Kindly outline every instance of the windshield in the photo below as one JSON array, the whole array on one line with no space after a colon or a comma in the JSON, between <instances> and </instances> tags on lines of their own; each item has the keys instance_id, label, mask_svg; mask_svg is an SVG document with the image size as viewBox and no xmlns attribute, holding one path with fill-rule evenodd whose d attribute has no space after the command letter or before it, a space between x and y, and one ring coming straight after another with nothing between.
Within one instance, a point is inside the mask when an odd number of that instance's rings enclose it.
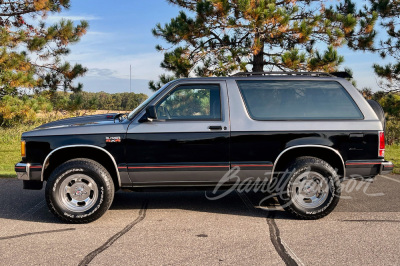
<instances>
[{"instance_id":1,"label":"windshield","mask_svg":"<svg viewBox=\"0 0 400 266\"><path fill-rule=\"evenodd\" d=\"M153 94L153 95L143 102L128 115L128 119L130 120L132 119L147 106L149 102L150 102L160 94L172 81L166 84L161 88Z\"/></svg>"}]
</instances>

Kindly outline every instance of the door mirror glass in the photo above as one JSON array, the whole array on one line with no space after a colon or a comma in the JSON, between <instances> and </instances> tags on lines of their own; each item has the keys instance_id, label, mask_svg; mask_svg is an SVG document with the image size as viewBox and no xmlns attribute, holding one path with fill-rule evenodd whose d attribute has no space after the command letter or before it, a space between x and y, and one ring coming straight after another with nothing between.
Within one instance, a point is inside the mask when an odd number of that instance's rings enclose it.
<instances>
[{"instance_id":1,"label":"door mirror glass","mask_svg":"<svg viewBox=\"0 0 400 266\"><path fill-rule=\"evenodd\" d=\"M156 109L154 105L153 105L146 107L146 115L149 120L156 120L157 118L157 114Z\"/></svg>"}]
</instances>

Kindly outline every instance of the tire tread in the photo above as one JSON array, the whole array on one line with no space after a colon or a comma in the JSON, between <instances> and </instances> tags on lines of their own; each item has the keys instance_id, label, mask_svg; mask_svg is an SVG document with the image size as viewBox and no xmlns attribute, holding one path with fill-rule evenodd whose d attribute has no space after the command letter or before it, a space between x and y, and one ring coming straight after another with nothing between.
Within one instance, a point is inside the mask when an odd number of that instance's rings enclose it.
<instances>
[{"instance_id":1,"label":"tire tread","mask_svg":"<svg viewBox=\"0 0 400 266\"><path fill-rule=\"evenodd\" d=\"M314 157L308 156L304 156L295 159L288 167L289 172L293 171L294 169L298 169L307 165L313 164L316 165L320 165L330 170L331 171L336 172L332 167L332 166L325 161L321 159ZM334 199L329 207L324 211L320 213L311 215L305 215L297 211L290 205L286 206L284 209L297 219L306 220L315 220L320 219L326 216L331 213L333 209L338 205L339 199ZM335 197L339 197L336 195L340 195L340 179L336 174L334 177L335 186L337 190ZM279 202L283 205L282 199L278 198Z\"/></svg>"},{"instance_id":2,"label":"tire tread","mask_svg":"<svg viewBox=\"0 0 400 266\"><path fill-rule=\"evenodd\" d=\"M109 173L102 165L95 161L90 159L82 158L77 158L68 161L62 164L55 169L51 174L47 182L46 187L46 194L45 192L46 201L50 211L58 218L65 222L70 223L74 223L78 224L83 223L89 223L101 217L108 209L111 205L113 200L114 190L115 192L114 186L111 175ZM83 166L89 168L101 174L105 182L106 186L106 190L110 191L111 196L106 198L104 203L106 207L105 211L97 212L90 216L88 216L83 219L78 219L80 218L73 219L60 214L55 208L54 203L51 199L50 195L53 184L55 182L59 175L69 168L77 167L81 167Z\"/></svg>"}]
</instances>

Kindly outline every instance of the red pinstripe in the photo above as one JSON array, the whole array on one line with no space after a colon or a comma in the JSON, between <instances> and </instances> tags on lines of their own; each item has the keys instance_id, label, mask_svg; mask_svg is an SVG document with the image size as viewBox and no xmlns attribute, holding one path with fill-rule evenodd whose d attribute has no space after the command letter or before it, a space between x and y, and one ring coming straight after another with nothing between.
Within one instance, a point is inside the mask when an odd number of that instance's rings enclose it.
<instances>
[{"instance_id":1,"label":"red pinstripe","mask_svg":"<svg viewBox=\"0 0 400 266\"><path fill-rule=\"evenodd\" d=\"M140 169L163 168L227 168L230 166L141 166L139 167L128 167L128 169Z\"/></svg>"},{"instance_id":2,"label":"red pinstripe","mask_svg":"<svg viewBox=\"0 0 400 266\"><path fill-rule=\"evenodd\" d=\"M250 167L271 167L274 165L248 165L234 164L234 166Z\"/></svg>"},{"instance_id":3,"label":"red pinstripe","mask_svg":"<svg viewBox=\"0 0 400 266\"><path fill-rule=\"evenodd\" d=\"M377 165L382 163L346 163L346 165Z\"/></svg>"}]
</instances>

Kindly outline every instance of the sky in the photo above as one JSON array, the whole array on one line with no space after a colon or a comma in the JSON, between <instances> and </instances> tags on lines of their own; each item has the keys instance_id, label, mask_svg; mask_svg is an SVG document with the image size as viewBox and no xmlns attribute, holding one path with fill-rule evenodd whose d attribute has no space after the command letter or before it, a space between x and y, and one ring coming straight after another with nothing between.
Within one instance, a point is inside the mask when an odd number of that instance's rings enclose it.
<instances>
[{"instance_id":1,"label":"sky","mask_svg":"<svg viewBox=\"0 0 400 266\"><path fill-rule=\"evenodd\" d=\"M157 23L164 24L177 15L180 9L173 5L169 4L164 0L121 0L112 2L101 0L71 0L71 8L58 14L50 15L47 20L50 23L58 20L63 17L78 22L83 19L89 21L90 27L86 35L82 37L80 42L71 46L71 52L66 59L72 63L80 63L89 69L87 75L77 80L84 84L84 90L93 92L104 91L109 93L124 92L130 92L130 64L132 68L132 92L138 93L153 94L148 88L148 80L157 80L159 75L165 72L159 65L163 58L163 54L155 50L156 44L165 44L162 39L154 37L151 32ZM378 84L372 68L373 62L383 62L379 56L361 52L355 52L345 48L340 48L338 52L346 58L342 67L348 67L352 69L359 88L367 87L377 90Z\"/></svg>"}]
</instances>

